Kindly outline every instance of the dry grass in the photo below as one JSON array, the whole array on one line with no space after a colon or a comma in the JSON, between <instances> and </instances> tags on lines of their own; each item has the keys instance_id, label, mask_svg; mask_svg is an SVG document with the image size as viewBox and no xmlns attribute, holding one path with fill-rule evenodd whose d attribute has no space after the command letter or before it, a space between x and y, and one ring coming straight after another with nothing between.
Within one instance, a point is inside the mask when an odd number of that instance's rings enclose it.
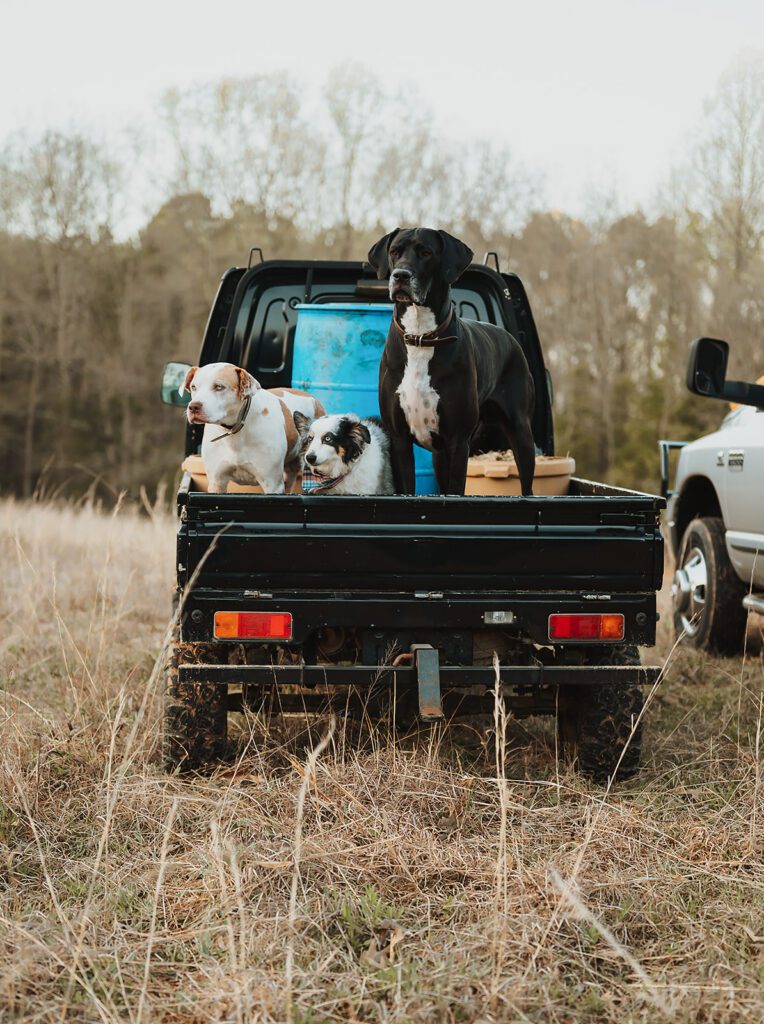
<instances>
[{"instance_id":1,"label":"dry grass","mask_svg":"<svg viewBox=\"0 0 764 1024\"><path fill-rule=\"evenodd\" d=\"M509 723L506 751L496 751L492 732L432 732L402 747L379 735L351 744L340 721L321 752L306 756L326 732L326 722L307 733L248 732L238 764L190 782L164 778L156 765L160 684L150 678L166 624L173 559L173 520L5 502L0 504L2 719L0 782L0 1018L4 1021L198 1022L209 1021L605 1021L760 1022L764 1016L764 790L760 757L763 677L761 654L719 663L685 652L673 658L648 713L645 768L637 780L605 792L556 764L552 730L544 722Z\"/></svg>"}]
</instances>

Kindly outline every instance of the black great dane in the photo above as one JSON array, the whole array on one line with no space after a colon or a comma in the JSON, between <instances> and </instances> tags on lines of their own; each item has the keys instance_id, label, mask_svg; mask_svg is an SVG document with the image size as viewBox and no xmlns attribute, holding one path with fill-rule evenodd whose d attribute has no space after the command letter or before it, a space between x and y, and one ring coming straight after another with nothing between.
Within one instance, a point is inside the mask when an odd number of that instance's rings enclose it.
<instances>
[{"instance_id":1,"label":"black great dane","mask_svg":"<svg viewBox=\"0 0 764 1024\"><path fill-rule=\"evenodd\" d=\"M524 353L518 341L500 326L458 318L452 307L450 288L472 261L473 253L467 245L444 231L421 228L396 229L376 242L367 258L381 280L389 276L389 292L396 308L380 364L379 399L381 415L391 440L391 458L397 494L415 493L414 442L431 451L440 493L464 495L468 457L476 452L511 448L518 468L523 495L531 495L536 456L531 425L534 403L534 385Z\"/></svg>"}]
</instances>

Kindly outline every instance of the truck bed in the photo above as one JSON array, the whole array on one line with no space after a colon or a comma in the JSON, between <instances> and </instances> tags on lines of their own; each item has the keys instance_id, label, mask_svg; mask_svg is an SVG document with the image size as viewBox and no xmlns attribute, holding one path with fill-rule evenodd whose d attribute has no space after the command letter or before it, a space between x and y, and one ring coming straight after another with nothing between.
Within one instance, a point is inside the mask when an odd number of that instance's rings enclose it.
<instances>
[{"instance_id":1,"label":"truck bed","mask_svg":"<svg viewBox=\"0 0 764 1024\"><path fill-rule=\"evenodd\" d=\"M184 640L210 639L214 610L285 610L293 615L295 645L323 627L391 628L404 623L407 629L479 629L487 627L486 613L505 610L520 630L540 643L547 641L547 616L553 612L598 610L621 611L626 615L626 642L642 644L655 643L655 590L660 587L663 568L663 542L659 525L662 498L574 478L568 495L560 497L334 497L289 495L211 494L193 490L186 475L178 492L181 520L178 542L179 586L191 585L181 622Z\"/></svg>"}]
</instances>

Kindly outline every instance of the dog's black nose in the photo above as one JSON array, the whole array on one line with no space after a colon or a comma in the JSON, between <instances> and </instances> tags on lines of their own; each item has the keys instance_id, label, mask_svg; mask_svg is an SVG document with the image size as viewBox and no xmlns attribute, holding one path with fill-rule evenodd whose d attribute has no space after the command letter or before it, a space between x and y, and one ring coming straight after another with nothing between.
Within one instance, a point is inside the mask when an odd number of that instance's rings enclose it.
<instances>
[{"instance_id":1,"label":"dog's black nose","mask_svg":"<svg viewBox=\"0 0 764 1024\"><path fill-rule=\"evenodd\" d=\"M314 465L316 461L316 454L312 452L308 452L305 457L306 461L311 465Z\"/></svg>"},{"instance_id":2,"label":"dog's black nose","mask_svg":"<svg viewBox=\"0 0 764 1024\"><path fill-rule=\"evenodd\" d=\"M403 269L395 269L391 275L394 280L401 281L409 281L412 275L410 270Z\"/></svg>"}]
</instances>

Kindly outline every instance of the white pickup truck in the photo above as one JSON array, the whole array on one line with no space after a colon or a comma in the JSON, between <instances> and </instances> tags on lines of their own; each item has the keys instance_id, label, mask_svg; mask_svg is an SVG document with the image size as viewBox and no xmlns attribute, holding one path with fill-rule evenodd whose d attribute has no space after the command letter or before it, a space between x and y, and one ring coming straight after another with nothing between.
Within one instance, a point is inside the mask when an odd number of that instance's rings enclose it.
<instances>
[{"instance_id":1,"label":"white pickup truck","mask_svg":"<svg viewBox=\"0 0 764 1024\"><path fill-rule=\"evenodd\" d=\"M716 339L702 338L692 342L687 373L687 387L694 393L735 403L717 431L691 442L660 441L663 492L668 501L668 524L676 565L672 588L674 622L677 635L696 648L719 654L736 654L742 649L749 610L764 614L764 385L725 380L729 345ZM681 448L673 490L669 488L669 452Z\"/></svg>"}]
</instances>

